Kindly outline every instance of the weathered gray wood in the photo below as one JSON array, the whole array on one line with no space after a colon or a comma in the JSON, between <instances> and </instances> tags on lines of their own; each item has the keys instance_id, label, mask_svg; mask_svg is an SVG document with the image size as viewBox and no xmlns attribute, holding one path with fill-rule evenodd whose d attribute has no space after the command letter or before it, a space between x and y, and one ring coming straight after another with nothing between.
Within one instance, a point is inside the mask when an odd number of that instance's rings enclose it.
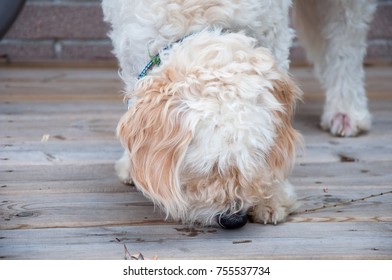
<instances>
[{"instance_id":1,"label":"weathered gray wood","mask_svg":"<svg viewBox=\"0 0 392 280\"><path fill-rule=\"evenodd\" d=\"M158 209L154 210L152 203L146 200L140 193L101 193L55 194L19 196L15 195L11 196L2 196L2 201L0 206L1 212L0 217L2 221L0 229L26 229L37 228L78 227L126 225L156 223L162 223L165 217Z\"/></svg>"},{"instance_id":2,"label":"weathered gray wood","mask_svg":"<svg viewBox=\"0 0 392 280\"><path fill-rule=\"evenodd\" d=\"M373 99L384 100L391 100L391 84L392 70L390 66L387 67L367 67L366 70L365 80L367 92L369 97ZM291 69L294 78L304 92L306 103L310 100L324 100L323 91L318 81L314 77L312 69L305 67L299 67Z\"/></svg>"},{"instance_id":3,"label":"weathered gray wood","mask_svg":"<svg viewBox=\"0 0 392 280\"><path fill-rule=\"evenodd\" d=\"M108 123L103 122L95 124L94 131L90 131L86 134L87 126L82 133L72 132L73 136L70 137L71 133L62 131L62 134L46 134L43 131L49 131L47 127L43 126L41 134L37 133L40 130L36 127L28 131L35 134L35 141L24 141L18 145L16 137L9 138L3 140L5 146L0 151L0 158L9 158L4 164L9 165L25 163L34 164L45 164L60 161L65 164L77 160L98 160L98 158L109 160L120 157L122 149L119 141L115 138L115 134L113 130L108 128L116 126L116 122ZM386 140L380 139L375 139L369 140L373 145L366 145L366 141L339 142L335 140L319 143L309 138L304 149L300 150L297 160L297 165L306 164L319 164L344 162L346 165L351 160L356 164L365 164L371 162L389 162L392 154L392 147L389 145L385 145ZM40 141L45 134L50 139L46 142ZM27 130L24 130L24 138L26 138ZM19 130L15 129L15 133L20 134ZM99 134L99 137L94 138L94 134ZM10 130L4 133L10 134Z\"/></svg>"},{"instance_id":4,"label":"weathered gray wood","mask_svg":"<svg viewBox=\"0 0 392 280\"><path fill-rule=\"evenodd\" d=\"M346 222L342 223L329 222L327 223L286 223L275 226L267 225L248 224L242 229L234 231L227 231L216 228L196 228L190 229L180 225L176 225L109 227L43 229L2 231L0 235L0 258L13 259L125 259L124 244L131 254L142 253L146 258L171 259L391 259L392 255L391 223L381 223Z\"/></svg>"},{"instance_id":5,"label":"weathered gray wood","mask_svg":"<svg viewBox=\"0 0 392 280\"><path fill-rule=\"evenodd\" d=\"M99 137L100 140L93 139L89 141L87 140L70 141L62 136L58 135L49 135L49 141L45 142L38 141L36 142L24 142L18 145L14 140L12 145L4 147L0 151L0 159L2 166L12 168L23 165L62 165L77 164L84 165L89 163L94 164L112 164L121 157L123 150L119 141L112 136L113 139Z\"/></svg>"},{"instance_id":6,"label":"weathered gray wood","mask_svg":"<svg viewBox=\"0 0 392 280\"><path fill-rule=\"evenodd\" d=\"M131 186L128 191L124 189L116 193L108 186L108 190L100 193L95 192L47 193L45 189L36 193L18 194L2 194L0 206L0 218L4 221L0 224L0 229L68 227L77 227L107 225L130 225L135 224L164 223L164 216L157 208L155 212L153 205ZM375 190L368 188L364 190L351 188L352 194L330 190L326 193L316 188L298 190L301 206L298 210L299 214L294 215L288 220L292 222L331 221L387 221L392 222L392 193L387 193L383 195L377 195L388 190L388 188ZM331 208L312 210L324 206L330 206ZM363 200L360 199L371 195L377 196ZM351 200L359 200L350 204Z\"/></svg>"}]
</instances>

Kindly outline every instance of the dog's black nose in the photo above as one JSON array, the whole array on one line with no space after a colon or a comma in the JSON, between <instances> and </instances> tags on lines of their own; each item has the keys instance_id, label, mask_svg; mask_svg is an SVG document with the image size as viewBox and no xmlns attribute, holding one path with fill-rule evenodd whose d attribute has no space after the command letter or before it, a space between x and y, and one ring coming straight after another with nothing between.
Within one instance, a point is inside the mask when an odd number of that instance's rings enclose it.
<instances>
[{"instance_id":1,"label":"dog's black nose","mask_svg":"<svg viewBox=\"0 0 392 280\"><path fill-rule=\"evenodd\" d=\"M221 214L217 216L217 221L220 226L224 229L235 229L243 227L247 222L248 221L246 213L238 213L234 214L230 214L230 215L225 214Z\"/></svg>"}]
</instances>

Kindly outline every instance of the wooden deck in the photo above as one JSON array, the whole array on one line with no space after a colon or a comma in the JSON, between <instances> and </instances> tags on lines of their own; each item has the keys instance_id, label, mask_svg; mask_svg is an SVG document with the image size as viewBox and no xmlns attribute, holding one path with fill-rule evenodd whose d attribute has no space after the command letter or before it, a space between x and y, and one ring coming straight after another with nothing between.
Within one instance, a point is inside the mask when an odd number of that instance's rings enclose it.
<instances>
[{"instance_id":1,"label":"wooden deck","mask_svg":"<svg viewBox=\"0 0 392 280\"><path fill-rule=\"evenodd\" d=\"M121 184L114 173L113 163L123 153L114 133L118 119L125 110L120 92L122 86L115 68L20 67L0 66L0 259L125 259L125 246L131 254L139 252L148 258L169 259L392 259L392 67L367 67L367 81L374 124L371 133L350 139L335 138L320 130L317 125L322 106L322 93L309 68L293 68L294 75L306 93L305 104L300 104L295 124L305 137L306 147L300 155L291 179L296 186L302 206L286 223L275 225L249 224L240 230L228 231L217 228L187 228L182 225L164 221L161 213L134 188Z\"/></svg>"}]
</instances>

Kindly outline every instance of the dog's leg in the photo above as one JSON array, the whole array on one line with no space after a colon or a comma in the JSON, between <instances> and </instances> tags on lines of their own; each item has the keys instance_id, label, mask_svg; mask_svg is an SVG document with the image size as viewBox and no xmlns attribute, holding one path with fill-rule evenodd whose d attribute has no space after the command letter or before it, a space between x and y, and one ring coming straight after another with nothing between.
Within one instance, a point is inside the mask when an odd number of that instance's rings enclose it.
<instances>
[{"instance_id":1,"label":"dog's leg","mask_svg":"<svg viewBox=\"0 0 392 280\"><path fill-rule=\"evenodd\" d=\"M301 44L305 47L308 59L314 64L316 72L326 92L324 111L321 120L321 127L335 135L342 136L356 136L359 132L369 130L371 125L371 117L368 110L367 99L364 84L364 77L363 60L366 50L366 37L369 23L375 8L375 0L346 0L332 1L296 0L294 6L294 21Z\"/></svg>"},{"instance_id":2,"label":"dog's leg","mask_svg":"<svg viewBox=\"0 0 392 280\"><path fill-rule=\"evenodd\" d=\"M263 28L260 28L255 36L261 43L265 47L271 50L276 62L277 67L286 73L289 69L289 52L293 37L294 37L294 32L290 25L289 11L291 4L291 0L289 1L270 1L267 14L261 16L264 18L268 17L268 21L262 20L263 24Z\"/></svg>"},{"instance_id":3,"label":"dog's leg","mask_svg":"<svg viewBox=\"0 0 392 280\"><path fill-rule=\"evenodd\" d=\"M115 169L118 176L123 183L128 184L132 184L132 180L130 176L130 161L129 156L127 151L124 151L123 155L115 164Z\"/></svg>"},{"instance_id":4,"label":"dog's leg","mask_svg":"<svg viewBox=\"0 0 392 280\"><path fill-rule=\"evenodd\" d=\"M297 207L296 197L293 186L287 181L281 182L277 182L272 186L270 188L270 193L266 194L266 196L259 204L255 206L251 214L253 215L254 222L263 223L265 224L270 223L276 224L279 222L285 221L288 215L294 211Z\"/></svg>"}]
</instances>

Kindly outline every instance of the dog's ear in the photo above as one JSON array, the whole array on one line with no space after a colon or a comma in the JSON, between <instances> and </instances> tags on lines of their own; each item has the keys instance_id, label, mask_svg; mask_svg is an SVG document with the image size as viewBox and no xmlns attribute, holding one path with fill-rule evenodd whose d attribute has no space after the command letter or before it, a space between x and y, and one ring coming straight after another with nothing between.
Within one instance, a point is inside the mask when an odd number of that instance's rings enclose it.
<instances>
[{"instance_id":1,"label":"dog's ear","mask_svg":"<svg viewBox=\"0 0 392 280\"><path fill-rule=\"evenodd\" d=\"M123 145L130 152L131 168L130 173L134 182L143 193L166 210L167 214L179 219L186 213L187 203L183 196L179 179L180 168L189 144L192 139L192 130L186 126L186 111L178 96L173 91L167 81L152 77L150 81L141 82L134 94L138 97L136 104L122 117L118 125L117 131Z\"/></svg>"},{"instance_id":2,"label":"dog's ear","mask_svg":"<svg viewBox=\"0 0 392 280\"><path fill-rule=\"evenodd\" d=\"M283 105L283 111L275 111L273 114L275 115L275 119L279 119L276 129L276 137L275 144L272 148L268 156L268 163L272 171L273 170L279 170L283 172L282 174L275 174L285 179L291 171L296 154L296 148L302 141L300 134L293 128L292 123L296 103L302 96L302 92L288 74L282 73L280 79L273 80L273 93L278 102Z\"/></svg>"}]
</instances>

